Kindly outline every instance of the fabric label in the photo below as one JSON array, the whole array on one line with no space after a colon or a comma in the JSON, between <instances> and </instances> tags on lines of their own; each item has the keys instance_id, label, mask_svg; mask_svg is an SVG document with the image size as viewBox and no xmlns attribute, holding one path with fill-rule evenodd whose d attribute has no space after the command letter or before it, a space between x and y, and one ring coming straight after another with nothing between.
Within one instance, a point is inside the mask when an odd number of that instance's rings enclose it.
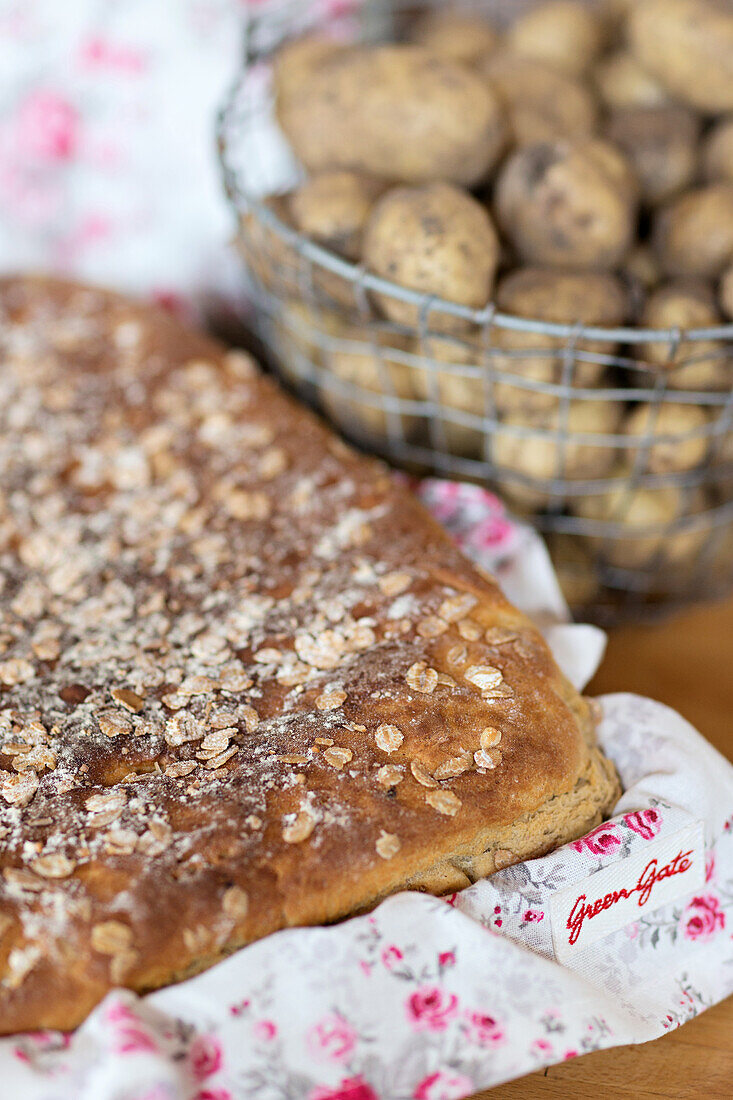
<instances>
[{"instance_id":1,"label":"fabric label","mask_svg":"<svg viewBox=\"0 0 733 1100\"><path fill-rule=\"evenodd\" d=\"M550 896L550 908L553 942L556 957L563 962L570 962L586 948L637 919L642 912L650 912L698 889L703 885L705 873L705 848L702 822L696 821L666 836L660 836L650 842L640 851L600 869L588 877L558 891Z\"/></svg>"}]
</instances>

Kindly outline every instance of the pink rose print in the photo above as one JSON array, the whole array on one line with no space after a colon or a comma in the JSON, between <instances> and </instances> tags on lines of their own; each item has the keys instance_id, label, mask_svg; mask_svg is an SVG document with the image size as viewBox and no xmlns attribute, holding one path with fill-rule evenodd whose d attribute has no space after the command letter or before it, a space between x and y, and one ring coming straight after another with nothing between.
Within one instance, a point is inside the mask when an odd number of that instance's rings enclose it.
<instances>
[{"instance_id":1,"label":"pink rose print","mask_svg":"<svg viewBox=\"0 0 733 1100\"><path fill-rule=\"evenodd\" d=\"M716 863L714 851L710 851L706 856L705 873L705 882L709 883L714 879L715 875Z\"/></svg>"},{"instance_id":2,"label":"pink rose print","mask_svg":"<svg viewBox=\"0 0 733 1100\"><path fill-rule=\"evenodd\" d=\"M195 1095L194 1100L234 1100L229 1090L222 1088L217 1088L213 1089L205 1089L198 1091Z\"/></svg>"},{"instance_id":3,"label":"pink rose print","mask_svg":"<svg viewBox=\"0 0 733 1100\"><path fill-rule=\"evenodd\" d=\"M458 998L453 994L449 994L438 987L425 986L412 993L406 1003L408 1017L413 1027L417 1031L425 1030L440 1031L445 1030L451 1020L455 1017L458 1007Z\"/></svg>"},{"instance_id":4,"label":"pink rose print","mask_svg":"<svg viewBox=\"0 0 733 1100\"><path fill-rule=\"evenodd\" d=\"M144 1029L142 1024L128 1006L121 1002L114 1002L107 1007L106 1018L115 1030L115 1049L117 1053L126 1054L136 1053L153 1052L157 1050L157 1046L154 1040Z\"/></svg>"},{"instance_id":5,"label":"pink rose print","mask_svg":"<svg viewBox=\"0 0 733 1100\"><path fill-rule=\"evenodd\" d=\"M717 932L725 927L725 915L716 896L710 893L694 897L686 908L682 918L685 937L692 940L709 940Z\"/></svg>"},{"instance_id":6,"label":"pink rose print","mask_svg":"<svg viewBox=\"0 0 733 1100\"><path fill-rule=\"evenodd\" d=\"M514 530L513 524L501 515L492 515L475 526L470 535L470 543L480 549L495 549L510 540Z\"/></svg>"},{"instance_id":7,"label":"pink rose print","mask_svg":"<svg viewBox=\"0 0 733 1100\"><path fill-rule=\"evenodd\" d=\"M381 957L383 965L389 970L391 970L404 958L403 953L396 945L391 945L384 948Z\"/></svg>"},{"instance_id":8,"label":"pink rose print","mask_svg":"<svg viewBox=\"0 0 733 1100\"><path fill-rule=\"evenodd\" d=\"M272 1020L262 1020L254 1023L253 1031L256 1038L265 1041L271 1041L277 1036L278 1030L277 1026Z\"/></svg>"},{"instance_id":9,"label":"pink rose print","mask_svg":"<svg viewBox=\"0 0 733 1100\"><path fill-rule=\"evenodd\" d=\"M624 821L627 826L646 840L651 840L660 830L662 823L662 814L655 808L648 808L648 809L624 815Z\"/></svg>"},{"instance_id":10,"label":"pink rose print","mask_svg":"<svg viewBox=\"0 0 733 1100\"><path fill-rule=\"evenodd\" d=\"M118 1053L124 1054L150 1052L156 1051L156 1045L150 1036L146 1034L143 1030L130 1027L121 1030L119 1034L115 1048Z\"/></svg>"},{"instance_id":11,"label":"pink rose print","mask_svg":"<svg viewBox=\"0 0 733 1100\"><path fill-rule=\"evenodd\" d=\"M577 1057L579 1053L575 1050L567 1050L563 1056L564 1060L569 1060Z\"/></svg>"},{"instance_id":12,"label":"pink rose print","mask_svg":"<svg viewBox=\"0 0 733 1100\"><path fill-rule=\"evenodd\" d=\"M587 852L596 856L602 856L614 851L622 843L616 832L617 825L610 821L599 826L583 837L571 843L571 847L578 852L582 853Z\"/></svg>"},{"instance_id":13,"label":"pink rose print","mask_svg":"<svg viewBox=\"0 0 733 1100\"><path fill-rule=\"evenodd\" d=\"M326 1086L320 1086L310 1092L307 1100L379 1100L378 1096L361 1075L342 1080L340 1084L333 1088Z\"/></svg>"},{"instance_id":14,"label":"pink rose print","mask_svg":"<svg viewBox=\"0 0 733 1100\"><path fill-rule=\"evenodd\" d=\"M540 1056L544 1056L552 1053L552 1046L547 1040L541 1039L536 1039L531 1045L531 1050L536 1054Z\"/></svg>"},{"instance_id":15,"label":"pink rose print","mask_svg":"<svg viewBox=\"0 0 733 1100\"><path fill-rule=\"evenodd\" d=\"M188 1053L188 1058L192 1073L197 1080L201 1081L215 1074L221 1069L223 1061L223 1053L221 1045L214 1035L203 1035L196 1037L190 1047Z\"/></svg>"},{"instance_id":16,"label":"pink rose print","mask_svg":"<svg viewBox=\"0 0 733 1100\"><path fill-rule=\"evenodd\" d=\"M88 40L81 46L80 57L83 63L90 67L122 72L135 75L140 73L146 68L146 59L141 52L129 47L109 41L96 35Z\"/></svg>"},{"instance_id":17,"label":"pink rose print","mask_svg":"<svg viewBox=\"0 0 733 1100\"><path fill-rule=\"evenodd\" d=\"M424 486L425 494L423 498L436 518L447 522L452 518L458 506L457 496L460 488L457 482L437 481L427 482Z\"/></svg>"},{"instance_id":18,"label":"pink rose print","mask_svg":"<svg viewBox=\"0 0 733 1100\"><path fill-rule=\"evenodd\" d=\"M455 965L456 959L453 951L447 951L439 954L438 961L440 967L442 968Z\"/></svg>"},{"instance_id":19,"label":"pink rose print","mask_svg":"<svg viewBox=\"0 0 733 1100\"><path fill-rule=\"evenodd\" d=\"M467 1017L466 1037L472 1042L480 1046L495 1046L503 1042L505 1036L501 1027L494 1017L477 1012L468 1012Z\"/></svg>"},{"instance_id":20,"label":"pink rose print","mask_svg":"<svg viewBox=\"0 0 733 1100\"><path fill-rule=\"evenodd\" d=\"M528 909L523 916L523 920L526 922L541 922L544 918L544 911Z\"/></svg>"},{"instance_id":21,"label":"pink rose print","mask_svg":"<svg viewBox=\"0 0 733 1100\"><path fill-rule=\"evenodd\" d=\"M356 1033L347 1021L336 1012L325 1017L311 1028L307 1035L307 1044L311 1052L317 1059L338 1062L346 1060L355 1048L357 1039Z\"/></svg>"},{"instance_id":22,"label":"pink rose print","mask_svg":"<svg viewBox=\"0 0 733 1100\"><path fill-rule=\"evenodd\" d=\"M24 1038L31 1043L38 1049L44 1050L49 1049L68 1049L71 1042L71 1033L67 1032L63 1033L49 1030L43 1030L41 1031L29 1032L25 1034Z\"/></svg>"},{"instance_id":23,"label":"pink rose print","mask_svg":"<svg viewBox=\"0 0 733 1100\"><path fill-rule=\"evenodd\" d=\"M357 0L328 0L327 7L328 12L333 16L337 17L350 14L357 5ZM256 1L261 3L261 0Z\"/></svg>"},{"instance_id":24,"label":"pink rose print","mask_svg":"<svg viewBox=\"0 0 733 1100\"><path fill-rule=\"evenodd\" d=\"M475 1091L475 1085L469 1078L462 1074L448 1073L438 1071L422 1079L413 1093L414 1100L461 1100Z\"/></svg>"},{"instance_id":25,"label":"pink rose print","mask_svg":"<svg viewBox=\"0 0 733 1100\"><path fill-rule=\"evenodd\" d=\"M79 117L75 107L61 95L49 89L37 88L29 93L18 109L16 121L17 142L22 155L45 161L69 160L74 156L78 142Z\"/></svg>"}]
</instances>

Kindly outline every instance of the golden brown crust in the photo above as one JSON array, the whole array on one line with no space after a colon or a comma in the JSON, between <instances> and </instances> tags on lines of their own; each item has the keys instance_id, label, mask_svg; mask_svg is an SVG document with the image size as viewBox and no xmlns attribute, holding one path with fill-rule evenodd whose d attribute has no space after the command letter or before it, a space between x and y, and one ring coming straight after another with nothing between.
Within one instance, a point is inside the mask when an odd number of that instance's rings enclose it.
<instances>
[{"instance_id":1,"label":"golden brown crust","mask_svg":"<svg viewBox=\"0 0 733 1100\"><path fill-rule=\"evenodd\" d=\"M75 1026L115 983L143 991L195 972L239 946L284 926L335 920L405 885L442 890L579 834L611 804L617 784L594 744L588 707L560 674L538 633L460 553L412 497L394 485L382 466L346 448L238 353L231 354L160 313L107 293L49 279L0 280L0 975L0 1031Z\"/></svg>"}]
</instances>

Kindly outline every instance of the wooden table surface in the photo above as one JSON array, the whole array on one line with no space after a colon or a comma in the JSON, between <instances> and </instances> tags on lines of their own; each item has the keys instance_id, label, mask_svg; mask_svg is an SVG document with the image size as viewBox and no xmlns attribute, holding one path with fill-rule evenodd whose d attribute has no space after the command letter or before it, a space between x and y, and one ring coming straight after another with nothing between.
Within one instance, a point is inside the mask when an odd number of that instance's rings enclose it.
<instances>
[{"instance_id":1,"label":"wooden table surface","mask_svg":"<svg viewBox=\"0 0 733 1100\"><path fill-rule=\"evenodd\" d=\"M612 631L604 664L588 690L592 694L622 690L638 692L671 705L696 726L719 750L733 760L733 599L723 603L699 608L654 626L625 627ZM651 1043L593 1053L481 1094L485 1100L530 1100L546 1098L614 1100L632 1096L636 1100L733 1098L733 997L675 1031Z\"/></svg>"}]
</instances>

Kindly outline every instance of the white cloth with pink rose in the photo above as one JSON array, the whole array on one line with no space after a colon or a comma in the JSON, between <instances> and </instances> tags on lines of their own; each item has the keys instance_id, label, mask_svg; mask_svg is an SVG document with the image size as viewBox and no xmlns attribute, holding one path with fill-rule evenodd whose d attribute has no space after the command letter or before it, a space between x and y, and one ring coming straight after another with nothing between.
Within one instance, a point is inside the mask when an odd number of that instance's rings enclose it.
<instances>
[{"instance_id":1,"label":"white cloth with pink rose","mask_svg":"<svg viewBox=\"0 0 733 1100\"><path fill-rule=\"evenodd\" d=\"M668 708L631 694L603 697L600 742L618 767L625 791L611 820L546 857L518 864L445 900L407 892L384 901L374 912L328 928L286 930L250 946L194 979L140 998L127 991L112 992L73 1035L45 1032L0 1039L0 1069L5 1095L32 1100L357 1100L457 1100L492 1085L588 1051L656 1038L733 992L733 769L690 725ZM510 518L495 496L474 486L427 480L415 489L468 553L498 575L513 597L542 621L564 671L581 687L604 649L600 630L561 622L565 611L545 550L537 536Z\"/></svg>"}]
</instances>

